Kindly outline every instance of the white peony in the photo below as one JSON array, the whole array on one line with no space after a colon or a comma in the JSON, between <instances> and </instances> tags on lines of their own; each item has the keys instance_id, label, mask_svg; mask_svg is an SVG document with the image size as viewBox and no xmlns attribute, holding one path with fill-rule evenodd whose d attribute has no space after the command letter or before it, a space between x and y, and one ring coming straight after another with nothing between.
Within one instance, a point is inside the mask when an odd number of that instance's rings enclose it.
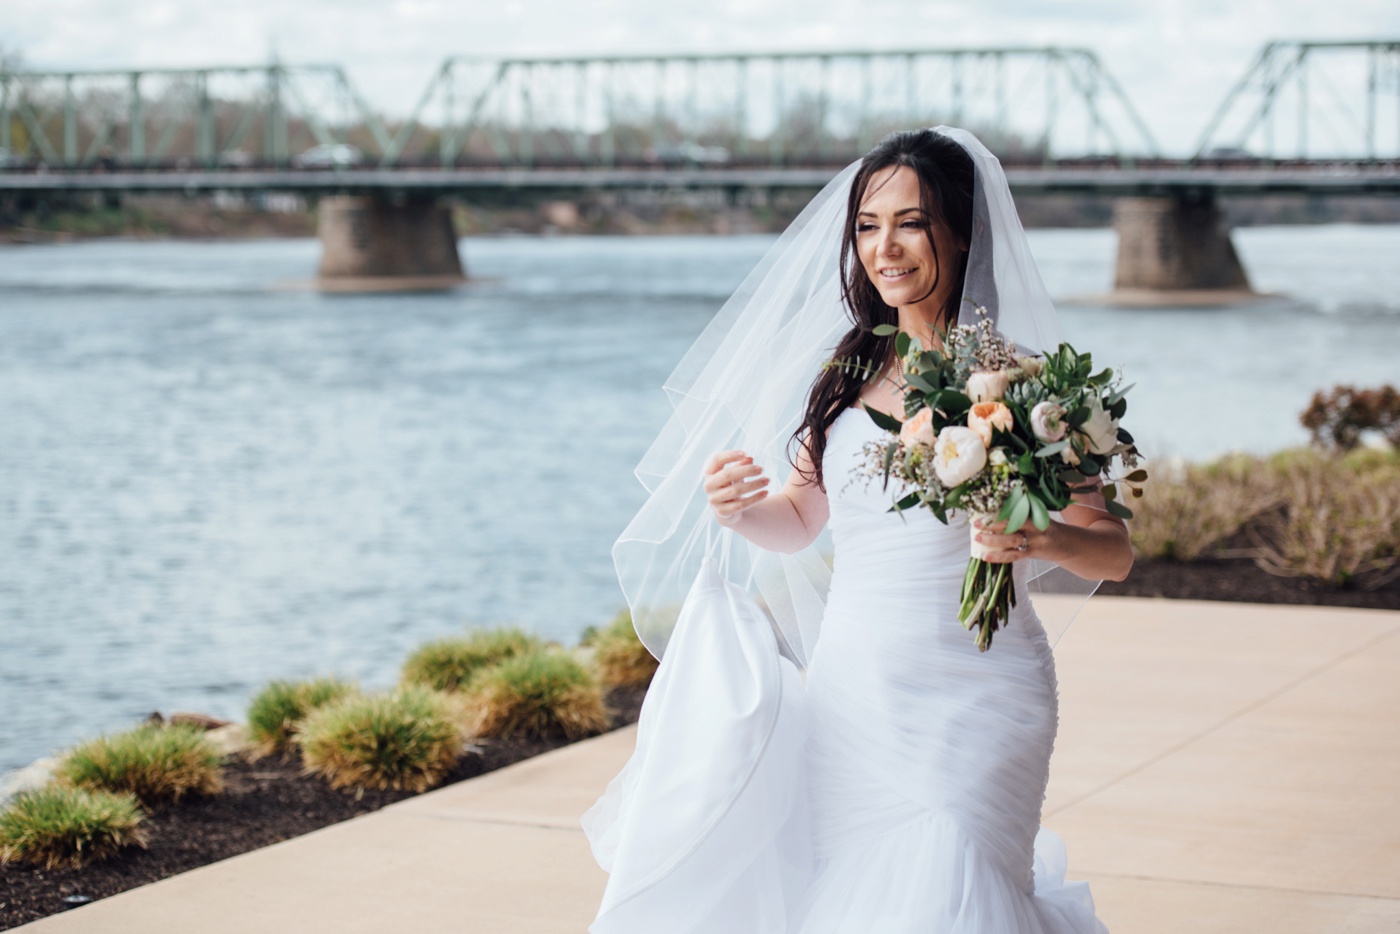
<instances>
[{"instance_id":1,"label":"white peony","mask_svg":"<svg viewBox=\"0 0 1400 934\"><path fill-rule=\"evenodd\" d=\"M942 429L935 442L933 466L936 476L945 487L953 488L973 477L987 464L987 450L977 432L964 426L951 425Z\"/></svg>"},{"instance_id":2,"label":"white peony","mask_svg":"<svg viewBox=\"0 0 1400 934\"><path fill-rule=\"evenodd\" d=\"M1103 409L1101 399L1095 394L1090 396L1088 403L1092 414L1079 430L1085 436L1086 446L1090 452L1101 455L1109 453L1117 443L1118 422Z\"/></svg>"},{"instance_id":3,"label":"white peony","mask_svg":"<svg viewBox=\"0 0 1400 934\"><path fill-rule=\"evenodd\" d=\"M971 401L975 403L979 402L998 401L1004 397L1010 382L1010 374L1002 369L997 371L975 371L970 374L967 381L966 392Z\"/></svg>"}]
</instances>

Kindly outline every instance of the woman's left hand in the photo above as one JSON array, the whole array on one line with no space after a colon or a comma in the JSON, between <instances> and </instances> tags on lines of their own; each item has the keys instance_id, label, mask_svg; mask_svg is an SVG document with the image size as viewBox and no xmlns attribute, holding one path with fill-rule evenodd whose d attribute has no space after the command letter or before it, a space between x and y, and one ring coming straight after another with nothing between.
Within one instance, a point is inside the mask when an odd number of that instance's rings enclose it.
<instances>
[{"instance_id":1,"label":"woman's left hand","mask_svg":"<svg viewBox=\"0 0 1400 934\"><path fill-rule=\"evenodd\" d=\"M979 531L976 537L978 542L990 549L995 549L983 559L991 563L1010 563L1026 558L1037 558L1046 559L1054 552L1053 539L1057 523L1052 521L1044 532L1038 529L1028 520L1016 532L1008 535L1004 531L1007 523L1003 521L985 524L979 519L973 518L972 523ZM1021 549L1023 541L1026 547Z\"/></svg>"}]
</instances>

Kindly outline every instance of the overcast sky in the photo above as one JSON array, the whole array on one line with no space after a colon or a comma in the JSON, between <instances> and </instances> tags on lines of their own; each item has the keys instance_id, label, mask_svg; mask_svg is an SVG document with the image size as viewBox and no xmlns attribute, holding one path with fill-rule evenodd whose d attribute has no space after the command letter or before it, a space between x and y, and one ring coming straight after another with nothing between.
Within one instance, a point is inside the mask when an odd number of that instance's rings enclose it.
<instances>
[{"instance_id":1,"label":"overcast sky","mask_svg":"<svg viewBox=\"0 0 1400 934\"><path fill-rule=\"evenodd\" d=\"M1400 3L1395 0L1078 0L708 0L702 4L673 0L257 0L5 0L0 5L0 46L34 69L177 66L265 62L273 44L285 62L339 62L375 104L405 112L447 55L501 55L859 49L1055 44L1090 47L1118 79L1165 150L1178 154L1191 148L1212 111L1264 42L1273 38L1310 39L1400 38Z\"/></svg>"}]
</instances>

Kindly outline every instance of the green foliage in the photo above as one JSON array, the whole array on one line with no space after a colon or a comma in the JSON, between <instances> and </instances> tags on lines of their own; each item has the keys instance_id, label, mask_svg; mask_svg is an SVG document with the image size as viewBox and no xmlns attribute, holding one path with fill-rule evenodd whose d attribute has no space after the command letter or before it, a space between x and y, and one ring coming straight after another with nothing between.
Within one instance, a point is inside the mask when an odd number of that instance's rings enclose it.
<instances>
[{"instance_id":1,"label":"green foliage","mask_svg":"<svg viewBox=\"0 0 1400 934\"><path fill-rule=\"evenodd\" d=\"M546 646L512 657L482 672L474 679L465 699L469 729L473 735L485 738L524 737L534 739L576 739L606 730L611 723L597 676L571 653Z\"/></svg>"},{"instance_id":2,"label":"green foliage","mask_svg":"<svg viewBox=\"0 0 1400 934\"><path fill-rule=\"evenodd\" d=\"M315 710L303 720L298 735L307 772L324 777L335 788L407 789L419 793L439 783L461 754L463 737L457 708L450 696L418 685L405 685L390 693L374 695L350 695Z\"/></svg>"},{"instance_id":3,"label":"green foliage","mask_svg":"<svg viewBox=\"0 0 1400 934\"><path fill-rule=\"evenodd\" d=\"M79 868L114 856L124 847L134 846L145 847L147 841L142 814L135 796L129 793L94 791L51 784L47 787L17 794L0 813L0 864L27 863L46 869Z\"/></svg>"},{"instance_id":4,"label":"green foliage","mask_svg":"<svg viewBox=\"0 0 1400 934\"><path fill-rule=\"evenodd\" d=\"M406 684L417 684L437 690L453 692L465 689L479 671L507 659L543 646L543 640L516 627L476 631L464 636L439 639L420 646L404 663L400 680Z\"/></svg>"},{"instance_id":5,"label":"green foliage","mask_svg":"<svg viewBox=\"0 0 1400 934\"><path fill-rule=\"evenodd\" d=\"M55 776L61 783L85 789L132 793L144 804L176 802L187 794L215 794L222 790L221 754L197 727L147 724L127 732L86 742L68 752L56 767Z\"/></svg>"},{"instance_id":6,"label":"green foliage","mask_svg":"<svg viewBox=\"0 0 1400 934\"><path fill-rule=\"evenodd\" d=\"M357 688L353 684L334 678L320 678L306 681L273 681L263 688L251 701L246 715L250 737L259 753L265 755L288 751L292 744L297 726L311 711L356 692Z\"/></svg>"},{"instance_id":7,"label":"green foliage","mask_svg":"<svg viewBox=\"0 0 1400 934\"><path fill-rule=\"evenodd\" d=\"M630 612L625 609L600 631L594 641L594 659L604 684L610 688L623 688L644 687L649 685L658 667L658 662L645 647L637 636Z\"/></svg>"}]
</instances>

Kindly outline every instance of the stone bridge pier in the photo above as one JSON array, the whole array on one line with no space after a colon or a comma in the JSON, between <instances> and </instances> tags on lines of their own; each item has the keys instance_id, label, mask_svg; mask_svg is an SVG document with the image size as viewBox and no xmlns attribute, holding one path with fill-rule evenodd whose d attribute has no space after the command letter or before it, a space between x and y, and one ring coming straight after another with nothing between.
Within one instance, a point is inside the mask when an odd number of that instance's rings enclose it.
<instances>
[{"instance_id":1,"label":"stone bridge pier","mask_svg":"<svg viewBox=\"0 0 1400 934\"><path fill-rule=\"evenodd\" d=\"M407 198L367 195L334 195L320 199L318 211L318 236L323 249L316 280L321 290L343 292L442 290L466 281L448 206L430 197Z\"/></svg>"},{"instance_id":2,"label":"stone bridge pier","mask_svg":"<svg viewBox=\"0 0 1400 934\"><path fill-rule=\"evenodd\" d=\"M1162 196L1121 198L1115 203L1114 226L1119 240L1115 272L1115 297L1146 302L1178 300L1203 303L1234 300L1255 295L1231 240L1229 227L1212 192L1208 191L1181 191Z\"/></svg>"}]
</instances>

